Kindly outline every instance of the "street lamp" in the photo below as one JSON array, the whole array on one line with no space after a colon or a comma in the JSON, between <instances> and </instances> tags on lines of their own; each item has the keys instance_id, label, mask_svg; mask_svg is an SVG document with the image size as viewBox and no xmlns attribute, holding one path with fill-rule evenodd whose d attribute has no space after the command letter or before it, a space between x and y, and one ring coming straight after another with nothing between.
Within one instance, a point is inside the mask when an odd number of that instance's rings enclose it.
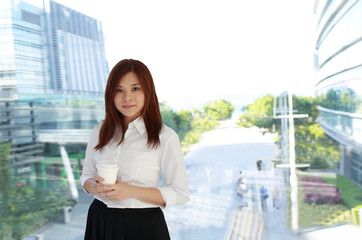
<instances>
[{"instance_id":1,"label":"street lamp","mask_svg":"<svg viewBox=\"0 0 362 240\"><path fill-rule=\"evenodd\" d=\"M291 197L291 201L292 227L294 234L298 234L299 230L298 221L298 188L296 170L297 167L309 167L309 164L295 164L295 147L294 124L294 118L304 118L309 116L307 114L303 114L293 115L293 106L292 95L289 91L288 98L289 112L287 108L286 101L284 101L283 108L281 111L283 113L287 113L287 115L280 115L278 116L274 115L275 118L285 119L286 117L289 121L289 164L277 164L276 167L290 168L290 175ZM287 93L285 91L280 97L285 97ZM286 146L281 146L284 147Z\"/></svg>"}]
</instances>

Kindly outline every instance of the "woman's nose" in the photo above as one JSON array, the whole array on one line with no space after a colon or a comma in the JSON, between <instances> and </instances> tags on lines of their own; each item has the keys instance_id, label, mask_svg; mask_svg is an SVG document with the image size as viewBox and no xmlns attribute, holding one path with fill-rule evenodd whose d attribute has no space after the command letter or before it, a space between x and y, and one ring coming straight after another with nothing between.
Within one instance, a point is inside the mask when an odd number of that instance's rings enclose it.
<instances>
[{"instance_id":1,"label":"woman's nose","mask_svg":"<svg viewBox=\"0 0 362 240\"><path fill-rule=\"evenodd\" d=\"M127 101L131 100L133 95L132 92L130 92L126 91L124 95L124 99L122 100Z\"/></svg>"}]
</instances>

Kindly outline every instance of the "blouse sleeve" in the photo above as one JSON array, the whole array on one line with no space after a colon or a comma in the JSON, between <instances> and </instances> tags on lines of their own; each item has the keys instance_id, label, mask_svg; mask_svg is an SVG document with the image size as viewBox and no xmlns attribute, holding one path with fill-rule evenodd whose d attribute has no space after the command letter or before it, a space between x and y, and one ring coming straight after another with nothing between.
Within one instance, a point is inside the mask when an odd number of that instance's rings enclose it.
<instances>
[{"instance_id":1,"label":"blouse sleeve","mask_svg":"<svg viewBox=\"0 0 362 240\"><path fill-rule=\"evenodd\" d=\"M183 155L178 136L175 133L166 143L161 152L161 165L163 177L166 185L158 188L160 191L166 204L165 208L177 205L182 205L186 203L190 200L189 193L189 187L186 169Z\"/></svg>"},{"instance_id":2,"label":"blouse sleeve","mask_svg":"<svg viewBox=\"0 0 362 240\"><path fill-rule=\"evenodd\" d=\"M83 187L85 181L90 178L97 176L96 162L95 157L96 150L94 148L96 144L99 141L96 139L95 132L98 131L94 128L91 133L91 135L89 141L87 145L84 162L82 172L80 179L82 187Z\"/></svg>"}]
</instances>

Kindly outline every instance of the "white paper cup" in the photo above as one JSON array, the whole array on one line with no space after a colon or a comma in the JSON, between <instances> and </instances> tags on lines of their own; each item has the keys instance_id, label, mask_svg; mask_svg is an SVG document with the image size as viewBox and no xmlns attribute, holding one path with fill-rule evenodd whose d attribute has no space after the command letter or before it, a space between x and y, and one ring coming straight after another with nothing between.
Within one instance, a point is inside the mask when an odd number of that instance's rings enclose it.
<instances>
[{"instance_id":1,"label":"white paper cup","mask_svg":"<svg viewBox=\"0 0 362 240\"><path fill-rule=\"evenodd\" d=\"M117 164L106 164L98 163L97 166L98 172L98 176L102 177L105 181L100 183L107 184L112 184L116 183L117 176L118 170L119 168Z\"/></svg>"}]
</instances>

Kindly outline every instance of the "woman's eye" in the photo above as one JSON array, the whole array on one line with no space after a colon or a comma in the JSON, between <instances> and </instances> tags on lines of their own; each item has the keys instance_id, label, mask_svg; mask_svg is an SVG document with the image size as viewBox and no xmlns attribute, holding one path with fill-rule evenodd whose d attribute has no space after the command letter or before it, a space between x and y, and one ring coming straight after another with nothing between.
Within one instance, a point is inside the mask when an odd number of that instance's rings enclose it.
<instances>
[{"instance_id":1,"label":"woman's eye","mask_svg":"<svg viewBox=\"0 0 362 240\"><path fill-rule=\"evenodd\" d=\"M139 87L135 87L131 90L136 91L137 91L141 89Z\"/></svg>"},{"instance_id":2,"label":"woman's eye","mask_svg":"<svg viewBox=\"0 0 362 240\"><path fill-rule=\"evenodd\" d=\"M118 93L119 92L123 92L122 89L117 89L116 92Z\"/></svg>"}]
</instances>

